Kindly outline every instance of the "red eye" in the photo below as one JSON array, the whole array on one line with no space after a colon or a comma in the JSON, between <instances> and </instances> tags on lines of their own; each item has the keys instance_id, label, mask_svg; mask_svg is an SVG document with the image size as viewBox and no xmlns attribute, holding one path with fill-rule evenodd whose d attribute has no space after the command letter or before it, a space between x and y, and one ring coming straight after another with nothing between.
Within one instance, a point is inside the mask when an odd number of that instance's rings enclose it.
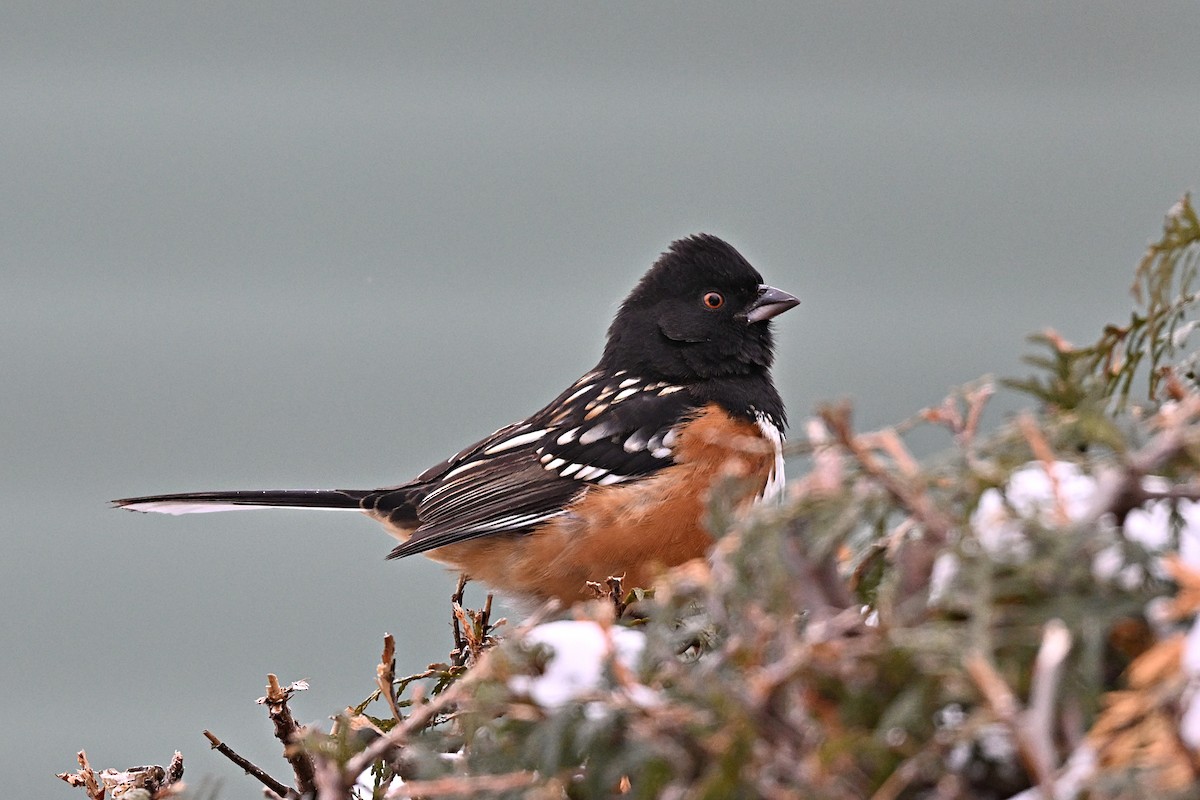
<instances>
[{"instance_id":1,"label":"red eye","mask_svg":"<svg viewBox=\"0 0 1200 800\"><path fill-rule=\"evenodd\" d=\"M723 296L719 293L715 292L707 292L703 298L703 302L706 307L711 310L719 309L723 306L725 301Z\"/></svg>"}]
</instances>

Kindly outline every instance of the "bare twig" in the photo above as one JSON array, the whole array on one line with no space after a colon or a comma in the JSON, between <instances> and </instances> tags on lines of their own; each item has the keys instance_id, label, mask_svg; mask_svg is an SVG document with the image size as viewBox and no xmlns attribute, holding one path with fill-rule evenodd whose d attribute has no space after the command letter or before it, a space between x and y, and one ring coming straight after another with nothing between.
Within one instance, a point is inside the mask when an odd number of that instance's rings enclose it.
<instances>
[{"instance_id":1,"label":"bare twig","mask_svg":"<svg viewBox=\"0 0 1200 800\"><path fill-rule=\"evenodd\" d=\"M977 435L982 415L987 403L994 393L994 386L989 382L977 387L966 394L966 399L968 410L966 423L958 438L963 445L969 449L972 445Z\"/></svg>"},{"instance_id":2,"label":"bare twig","mask_svg":"<svg viewBox=\"0 0 1200 800\"><path fill-rule=\"evenodd\" d=\"M1022 718L1022 722L1036 751L1042 755L1043 769L1052 772L1058 768L1054 739L1055 717L1054 711L1063 664L1072 647L1072 637L1069 629L1060 619L1052 619L1044 626L1041 644L1035 660L1030 691L1029 706Z\"/></svg>"},{"instance_id":3,"label":"bare twig","mask_svg":"<svg viewBox=\"0 0 1200 800\"><path fill-rule=\"evenodd\" d=\"M1097 767L1097 754L1090 744L1082 744L1071 753L1055 782L1055 791L1063 797L1082 797L1086 785L1095 774ZM1039 787L1034 786L1013 796L1007 800L1043 800Z\"/></svg>"},{"instance_id":4,"label":"bare twig","mask_svg":"<svg viewBox=\"0 0 1200 800\"><path fill-rule=\"evenodd\" d=\"M1163 432L1130 459L1130 467L1144 474L1161 466L1183 451L1187 444L1187 434L1192 433L1191 424L1200 414L1200 394L1193 393L1177 403L1164 405L1157 415L1156 421Z\"/></svg>"},{"instance_id":5,"label":"bare twig","mask_svg":"<svg viewBox=\"0 0 1200 800\"><path fill-rule=\"evenodd\" d=\"M302 795L311 794L314 790L312 761L298 741L305 735L305 728L296 722L288 706L288 700L295 691L308 688L305 682L295 682L285 689L281 686L275 674L268 674L267 695L258 701L267 706L269 716L274 726L275 737L284 745L284 756L293 768L298 792Z\"/></svg>"},{"instance_id":6,"label":"bare twig","mask_svg":"<svg viewBox=\"0 0 1200 800\"><path fill-rule=\"evenodd\" d=\"M1125 468L1100 474L1092 504L1092 518L1096 519L1110 512L1121 519L1132 509L1139 506L1149 499L1161 496L1167 499L1191 499L1192 486L1185 485L1172 488L1163 493L1143 487L1143 478L1162 469L1196 443L1197 434L1192 424L1200 414L1200 394L1192 394L1179 402L1164 406L1154 418L1160 430L1147 444L1127 457Z\"/></svg>"},{"instance_id":7,"label":"bare twig","mask_svg":"<svg viewBox=\"0 0 1200 800\"><path fill-rule=\"evenodd\" d=\"M290 788L270 775L264 770L236 752L208 730L204 730L203 734L209 741L212 747L261 783L280 798L287 798L291 800L299 800L300 794L294 789Z\"/></svg>"},{"instance_id":8,"label":"bare twig","mask_svg":"<svg viewBox=\"0 0 1200 800\"><path fill-rule=\"evenodd\" d=\"M811 494L821 496L834 494L841 490L846 472L842 451L832 443L832 438L826 424L815 418L806 422L806 433L812 454L812 467L809 472L792 483L789 489L799 495Z\"/></svg>"},{"instance_id":9,"label":"bare twig","mask_svg":"<svg viewBox=\"0 0 1200 800\"><path fill-rule=\"evenodd\" d=\"M340 766L330 757L317 758L315 781L319 797L323 800L342 800L350 796L350 791L358 777L375 763L403 745L413 736L431 725L440 714L459 702L466 689L464 681L459 681L426 702L419 702L419 698L414 698L414 706L410 714L395 725L391 730L372 741L367 747Z\"/></svg>"},{"instance_id":10,"label":"bare twig","mask_svg":"<svg viewBox=\"0 0 1200 800\"><path fill-rule=\"evenodd\" d=\"M837 407L822 409L821 416L837 441L857 460L866 473L909 510L936 544L942 544L948 541L954 524L939 510L921 487L913 485L900 478L886 467L864 440L853 433L849 406L844 404Z\"/></svg>"},{"instance_id":11,"label":"bare twig","mask_svg":"<svg viewBox=\"0 0 1200 800\"><path fill-rule=\"evenodd\" d=\"M352 797L351 790L353 783L347 785L339 764L333 758L317 758L315 762L315 773L314 778L317 789L317 799L322 800L348 800Z\"/></svg>"},{"instance_id":12,"label":"bare twig","mask_svg":"<svg viewBox=\"0 0 1200 800\"><path fill-rule=\"evenodd\" d=\"M467 580L463 575L452 598L452 620L454 636L454 648L449 655L452 667L468 667L476 663L484 651L494 643L491 633L494 628L505 623L503 619L493 625L491 619L493 600L493 595L489 593L485 599L484 608L480 610L466 609L463 603L464 591Z\"/></svg>"},{"instance_id":13,"label":"bare twig","mask_svg":"<svg viewBox=\"0 0 1200 800\"><path fill-rule=\"evenodd\" d=\"M172 785L181 781L184 773L184 765L182 753L178 751L175 751L166 771L165 778L167 785Z\"/></svg>"},{"instance_id":14,"label":"bare twig","mask_svg":"<svg viewBox=\"0 0 1200 800\"><path fill-rule=\"evenodd\" d=\"M890 456L903 476L907 478L913 478L920 475L921 469L917 461L908 451L894 429L884 429L873 433L863 434L858 437L865 447L878 449Z\"/></svg>"},{"instance_id":15,"label":"bare twig","mask_svg":"<svg viewBox=\"0 0 1200 800\"><path fill-rule=\"evenodd\" d=\"M943 425L955 435L959 435L965 426L965 422L955 395L951 395L944 398L939 406L925 408L919 414L920 418L928 423Z\"/></svg>"},{"instance_id":16,"label":"bare twig","mask_svg":"<svg viewBox=\"0 0 1200 800\"><path fill-rule=\"evenodd\" d=\"M1049 760L1050 753L1040 751L1038 737L1034 736L1023 722L1023 713L1019 702L1012 690L988 659L978 653L974 653L965 658L965 668L971 679L996 717L1009 731L1016 745L1018 753L1033 779L1042 792L1042 800L1054 800L1053 767Z\"/></svg>"},{"instance_id":17,"label":"bare twig","mask_svg":"<svg viewBox=\"0 0 1200 800\"><path fill-rule=\"evenodd\" d=\"M452 613L453 649L450 655L451 664L455 666L463 666L467 657L467 652L459 617L458 613ZM461 573L455 590L451 597L452 609L462 608L465 595L465 588L470 579L466 573Z\"/></svg>"},{"instance_id":18,"label":"bare twig","mask_svg":"<svg viewBox=\"0 0 1200 800\"><path fill-rule=\"evenodd\" d=\"M870 800L897 800L910 785L921 776L923 764L930 759L930 754L927 750L923 750L906 759L897 766L880 785L872 795Z\"/></svg>"},{"instance_id":19,"label":"bare twig","mask_svg":"<svg viewBox=\"0 0 1200 800\"><path fill-rule=\"evenodd\" d=\"M376 669L377 675L377 683L381 696L383 697L397 722L402 718L395 689L395 638L389 633L384 636L384 648L381 655L381 659Z\"/></svg>"},{"instance_id":20,"label":"bare twig","mask_svg":"<svg viewBox=\"0 0 1200 800\"><path fill-rule=\"evenodd\" d=\"M184 790L182 779L184 770L183 755L177 750L167 767L157 765L135 766L120 770L110 768L97 772L91 767L84 750L76 755L80 768L76 773L62 773L57 776L72 786L84 788L91 800L103 800L106 792L110 792L113 798L127 796L133 789L141 789L157 800L176 796Z\"/></svg>"},{"instance_id":21,"label":"bare twig","mask_svg":"<svg viewBox=\"0 0 1200 800\"><path fill-rule=\"evenodd\" d=\"M835 553L831 552L825 554L815 553L802 534L784 537L782 556L789 561L792 573L798 578L793 584L793 590L799 600L799 605L815 618L833 615L854 604L854 598L846 581L840 573Z\"/></svg>"},{"instance_id":22,"label":"bare twig","mask_svg":"<svg viewBox=\"0 0 1200 800\"><path fill-rule=\"evenodd\" d=\"M617 576L609 576L603 584L593 581L587 581L585 585L587 590L591 592L595 599L610 601L614 612L614 619L621 619L628 607L623 586L624 574Z\"/></svg>"},{"instance_id":23,"label":"bare twig","mask_svg":"<svg viewBox=\"0 0 1200 800\"><path fill-rule=\"evenodd\" d=\"M826 407L821 412L821 416L834 438L859 464L866 474L896 500L921 527L922 538L905 537L894 557L899 577L896 592L900 598L922 598L926 596L933 567L939 552L952 538L954 522L936 505L924 486L914 479L915 463L895 434L870 437L855 436L852 428L850 407L847 403L836 407ZM903 475L888 467L868 442L873 440L893 457ZM909 612L922 614L927 606L923 601L896 607L896 617Z\"/></svg>"},{"instance_id":24,"label":"bare twig","mask_svg":"<svg viewBox=\"0 0 1200 800\"><path fill-rule=\"evenodd\" d=\"M104 800L105 790L96 777L96 773L90 765L85 750L80 750L77 754L78 771L74 773L60 773L56 776L73 787L83 787L90 800Z\"/></svg>"}]
</instances>

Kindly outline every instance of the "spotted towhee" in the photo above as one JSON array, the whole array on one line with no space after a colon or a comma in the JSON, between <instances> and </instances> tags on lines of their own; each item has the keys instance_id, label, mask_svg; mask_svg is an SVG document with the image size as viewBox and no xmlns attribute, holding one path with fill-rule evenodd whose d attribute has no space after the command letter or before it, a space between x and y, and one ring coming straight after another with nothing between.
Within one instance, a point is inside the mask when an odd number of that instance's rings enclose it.
<instances>
[{"instance_id":1,"label":"spotted towhee","mask_svg":"<svg viewBox=\"0 0 1200 800\"><path fill-rule=\"evenodd\" d=\"M724 476L741 476L727 485L743 487L741 505L777 492L783 484L782 434L785 409L770 376L772 341L769 319L799 304L794 296L764 284L760 275L731 245L703 233L674 242L625 299L611 325L600 362L544 408L466 448L407 483L388 488L359 490L202 492L128 498L113 502L122 508L175 514L261 507L362 509L401 541L388 558L424 553L492 586L526 600L581 598L587 581L625 574L627 586L650 586L658 571L705 554L712 542L704 523L709 489Z\"/></svg>"}]
</instances>

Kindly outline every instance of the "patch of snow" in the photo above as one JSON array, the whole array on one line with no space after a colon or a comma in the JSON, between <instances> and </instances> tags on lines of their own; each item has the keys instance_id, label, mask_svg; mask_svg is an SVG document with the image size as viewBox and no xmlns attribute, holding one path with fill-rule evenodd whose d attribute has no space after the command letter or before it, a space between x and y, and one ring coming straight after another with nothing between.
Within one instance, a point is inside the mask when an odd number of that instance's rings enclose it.
<instances>
[{"instance_id":1,"label":"patch of snow","mask_svg":"<svg viewBox=\"0 0 1200 800\"><path fill-rule=\"evenodd\" d=\"M539 625L525 634L524 641L546 646L553 652L542 674L537 676L515 676L509 680L509 689L527 695L538 704L547 708L555 708L588 696L606 688L605 670L612 659L630 671L636 671L645 645L645 634L640 631L617 626L605 627L590 621L560 620ZM648 688L637 683L630 692L636 702L650 704L655 703L655 694Z\"/></svg>"}]
</instances>

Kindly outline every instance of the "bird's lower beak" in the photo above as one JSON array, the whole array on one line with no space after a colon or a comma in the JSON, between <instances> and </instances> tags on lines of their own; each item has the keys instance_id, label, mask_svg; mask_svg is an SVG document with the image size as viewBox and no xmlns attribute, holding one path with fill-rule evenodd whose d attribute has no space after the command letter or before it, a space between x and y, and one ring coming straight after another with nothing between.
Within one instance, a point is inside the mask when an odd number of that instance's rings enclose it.
<instances>
[{"instance_id":1,"label":"bird's lower beak","mask_svg":"<svg viewBox=\"0 0 1200 800\"><path fill-rule=\"evenodd\" d=\"M746 310L747 325L768 320L798 305L801 301L794 296L782 290L766 285L760 285L758 296Z\"/></svg>"}]
</instances>

